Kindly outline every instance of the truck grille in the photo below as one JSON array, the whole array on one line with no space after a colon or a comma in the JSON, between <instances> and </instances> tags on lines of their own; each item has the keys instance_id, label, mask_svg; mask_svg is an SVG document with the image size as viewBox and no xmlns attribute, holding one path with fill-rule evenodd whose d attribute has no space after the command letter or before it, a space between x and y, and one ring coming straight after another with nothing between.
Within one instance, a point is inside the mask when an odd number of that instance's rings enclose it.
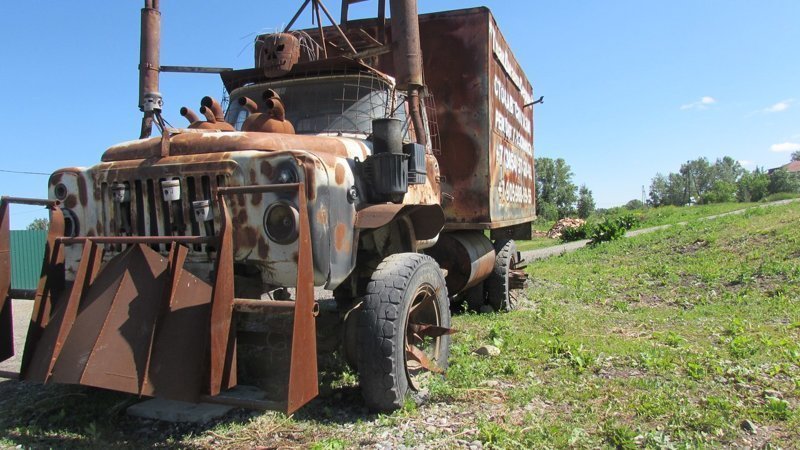
<instances>
[{"instance_id":1,"label":"truck grille","mask_svg":"<svg viewBox=\"0 0 800 450\"><path fill-rule=\"evenodd\" d=\"M134 179L117 179L112 182L103 182L99 185L102 198L102 213L100 217L103 227L101 234L109 236L215 236L219 229L219 213L216 207L217 189L228 185L228 175L198 175L192 176ZM209 199L214 219L206 222L196 220L192 207L192 202ZM162 194L162 183L166 180L178 180L180 184L180 199L167 202ZM124 185L127 191L124 201L116 201L114 195L114 186ZM190 251L208 251L205 244L190 245ZM153 244L153 248L158 251L168 251L168 245Z\"/></svg>"}]
</instances>

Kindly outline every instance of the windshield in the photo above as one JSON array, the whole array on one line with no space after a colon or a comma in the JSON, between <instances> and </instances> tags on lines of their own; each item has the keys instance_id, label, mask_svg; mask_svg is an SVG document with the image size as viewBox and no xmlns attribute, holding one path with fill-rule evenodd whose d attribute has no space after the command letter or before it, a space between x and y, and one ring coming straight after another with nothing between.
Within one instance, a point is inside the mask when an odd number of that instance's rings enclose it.
<instances>
[{"instance_id":1,"label":"windshield","mask_svg":"<svg viewBox=\"0 0 800 450\"><path fill-rule=\"evenodd\" d=\"M373 119L393 116L405 121L405 109L401 98L390 98L391 86L384 81L372 76L360 75L350 75L276 81L243 87L234 91L231 96L231 105L227 114L227 121L240 130L248 114L247 110L238 104L238 98L245 96L256 102L260 107L259 111L265 112L262 94L268 88L274 90L281 98L285 106L286 117L293 125L297 134L351 133L368 135L372 133L371 124Z\"/></svg>"}]
</instances>

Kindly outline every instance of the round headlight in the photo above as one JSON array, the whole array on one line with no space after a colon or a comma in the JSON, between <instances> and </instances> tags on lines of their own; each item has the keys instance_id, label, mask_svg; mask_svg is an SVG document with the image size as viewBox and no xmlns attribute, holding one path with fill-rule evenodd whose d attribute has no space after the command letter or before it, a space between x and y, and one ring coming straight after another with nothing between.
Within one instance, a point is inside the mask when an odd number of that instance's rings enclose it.
<instances>
[{"instance_id":1,"label":"round headlight","mask_svg":"<svg viewBox=\"0 0 800 450\"><path fill-rule=\"evenodd\" d=\"M277 183L283 184L296 183L298 179L296 171L291 167L286 166L279 169L277 175L276 179Z\"/></svg>"},{"instance_id":2,"label":"round headlight","mask_svg":"<svg viewBox=\"0 0 800 450\"><path fill-rule=\"evenodd\" d=\"M66 185L62 183L59 183L55 185L54 190L54 194L57 199L61 201L63 201L66 199L68 192Z\"/></svg>"},{"instance_id":3,"label":"round headlight","mask_svg":"<svg viewBox=\"0 0 800 450\"><path fill-rule=\"evenodd\" d=\"M299 211L286 201L279 201L269 206L265 213L264 220L264 229L270 239L279 244L288 244L294 242L298 237L299 231L298 227L299 219Z\"/></svg>"},{"instance_id":4,"label":"round headlight","mask_svg":"<svg viewBox=\"0 0 800 450\"><path fill-rule=\"evenodd\" d=\"M78 236L80 231L78 219L76 215L72 210L68 209L62 209L64 217L64 233L65 237L74 237Z\"/></svg>"}]
</instances>

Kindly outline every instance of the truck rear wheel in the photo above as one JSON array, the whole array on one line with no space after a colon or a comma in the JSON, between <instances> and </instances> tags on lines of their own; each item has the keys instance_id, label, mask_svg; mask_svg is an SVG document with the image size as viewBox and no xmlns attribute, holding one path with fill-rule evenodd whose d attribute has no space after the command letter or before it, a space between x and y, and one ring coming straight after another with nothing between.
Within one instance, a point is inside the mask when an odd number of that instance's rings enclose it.
<instances>
[{"instance_id":1,"label":"truck rear wheel","mask_svg":"<svg viewBox=\"0 0 800 450\"><path fill-rule=\"evenodd\" d=\"M386 257L371 276L363 300L363 308L360 315L358 334L360 349L358 353L358 368L362 393L368 407L375 411L388 411L400 408L410 391L418 391L429 377L446 369L449 353L450 314L446 284L438 264L430 256L414 253L400 253Z\"/></svg>"},{"instance_id":2,"label":"truck rear wheel","mask_svg":"<svg viewBox=\"0 0 800 450\"><path fill-rule=\"evenodd\" d=\"M495 244L496 257L493 271L485 281L486 292L488 303L497 311L511 311L519 308L518 294L512 286L511 274L517 264L517 254L515 242L512 240L497 240Z\"/></svg>"}]
</instances>

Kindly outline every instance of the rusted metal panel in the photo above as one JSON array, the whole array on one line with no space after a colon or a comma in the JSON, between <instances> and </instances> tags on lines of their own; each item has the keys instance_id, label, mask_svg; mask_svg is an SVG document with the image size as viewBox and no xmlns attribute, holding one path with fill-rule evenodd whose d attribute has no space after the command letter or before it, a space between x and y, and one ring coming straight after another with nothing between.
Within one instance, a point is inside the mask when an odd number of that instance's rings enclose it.
<instances>
[{"instance_id":1,"label":"rusted metal panel","mask_svg":"<svg viewBox=\"0 0 800 450\"><path fill-rule=\"evenodd\" d=\"M292 340L291 360L287 406L287 413L290 414L318 395L318 387L315 309L313 282L312 255L312 243L310 233L308 211L304 185L300 183L298 190L300 216L299 221L299 251L297 277L296 307L294 313Z\"/></svg>"},{"instance_id":2,"label":"rusted metal panel","mask_svg":"<svg viewBox=\"0 0 800 450\"><path fill-rule=\"evenodd\" d=\"M454 295L475 285L485 279L494 270L495 258L495 251L490 240L480 231L460 231L442 234L435 246L425 251L434 257L443 269L447 270L446 281L449 295Z\"/></svg>"},{"instance_id":3,"label":"rusted metal panel","mask_svg":"<svg viewBox=\"0 0 800 450\"><path fill-rule=\"evenodd\" d=\"M491 184L490 208L493 221L509 221L524 217L535 218L535 190L533 134L533 90L522 69L500 31L494 19L490 14L488 21L489 62L490 136Z\"/></svg>"},{"instance_id":4,"label":"rusted metal panel","mask_svg":"<svg viewBox=\"0 0 800 450\"><path fill-rule=\"evenodd\" d=\"M233 309L234 292L233 277L233 258L232 221L226 205L226 196L220 195L218 199L222 216L220 232L220 240L217 252L217 262L215 266L215 276L211 306L210 327L210 370L209 391L210 395L218 395L221 390L235 386L236 372L235 329L231 324Z\"/></svg>"},{"instance_id":5,"label":"rusted metal panel","mask_svg":"<svg viewBox=\"0 0 800 450\"><path fill-rule=\"evenodd\" d=\"M408 216L414 229L415 239L424 240L435 238L442 229L444 222L444 215L442 209L437 205L379 204L366 206L358 211L355 221L355 227L361 229L372 229L384 226L400 217Z\"/></svg>"},{"instance_id":6,"label":"rusted metal panel","mask_svg":"<svg viewBox=\"0 0 800 450\"><path fill-rule=\"evenodd\" d=\"M447 218L446 229L494 229L532 221L535 217L535 181L533 163L533 108L524 106L532 101L532 87L499 30L489 10L484 7L420 15L419 24L426 87L435 100L435 117L428 117L438 128L441 147L437 155L441 177L442 206ZM380 26L375 19L348 21L348 30L362 30L373 37L378 36ZM375 67L384 73L397 74L391 55L380 55L375 58ZM313 37L319 32L306 30ZM391 23L387 31L391 36Z\"/></svg>"},{"instance_id":7,"label":"rusted metal panel","mask_svg":"<svg viewBox=\"0 0 800 450\"><path fill-rule=\"evenodd\" d=\"M45 328L50 322L51 313L57 300L62 294L65 282L64 277L64 254L63 247L57 239L63 236L65 229L64 215L60 207L52 207L50 211L50 222L40 278L34 300L34 304L26 338L21 364L20 373L24 376L27 372L32 360L34 350L38 345Z\"/></svg>"},{"instance_id":8,"label":"rusted metal panel","mask_svg":"<svg viewBox=\"0 0 800 450\"><path fill-rule=\"evenodd\" d=\"M58 202L49 200L11 197L3 196L0 200L0 362L14 355L12 306L11 297L12 290L11 255L10 208L11 203L45 206L51 210L50 228L45 247L45 253L48 257L53 244L53 237L58 233L63 232L63 217L58 206ZM32 321L37 318L40 310L40 301L37 300L34 307ZM33 323L29 330L29 336L36 335L37 328ZM46 260L42 266L46 268L51 261ZM40 283L39 292L44 284Z\"/></svg>"},{"instance_id":9,"label":"rusted metal panel","mask_svg":"<svg viewBox=\"0 0 800 450\"><path fill-rule=\"evenodd\" d=\"M313 255L315 284L334 288L349 275L355 264L357 241L353 225L356 204L348 199L348 192L355 186L363 192L363 182L354 175L356 159L363 160L370 152L368 144L360 140L335 137L295 136L264 133L212 133L177 133L171 137L171 156L159 158L159 139L155 138L117 145L105 153L104 162L87 169L74 168L57 171L51 178L49 190L53 197L57 185L64 185L67 195L63 204L75 215L83 236L168 236L183 233L201 237L214 235L219 226L219 208L214 204L218 186L272 185L283 169L292 170L307 186L312 241L319 244ZM297 261L298 244L280 245L268 240L263 227L263 215L269 204L278 200L297 202L295 193L265 193L252 197L231 196L228 203L233 220L234 261L257 265L262 273L263 282L270 285L293 286ZM180 204L165 204L159 193L159 182L164 179L178 179L183 193ZM214 221L198 223L190 212L194 200L210 200ZM209 245L198 244L190 248L189 264L207 264ZM120 183L129 187L130 199L121 207L114 204L113 186ZM73 279L80 253L71 246L67 248L67 279ZM415 201L436 202L429 186L419 185L412 193ZM161 243L159 251L167 251ZM339 233L328 232L340 228Z\"/></svg>"},{"instance_id":10,"label":"rusted metal panel","mask_svg":"<svg viewBox=\"0 0 800 450\"><path fill-rule=\"evenodd\" d=\"M9 202L4 198L0 200L0 361L4 361L14 355L12 304L9 294L11 287L11 276L10 231Z\"/></svg>"}]
</instances>

